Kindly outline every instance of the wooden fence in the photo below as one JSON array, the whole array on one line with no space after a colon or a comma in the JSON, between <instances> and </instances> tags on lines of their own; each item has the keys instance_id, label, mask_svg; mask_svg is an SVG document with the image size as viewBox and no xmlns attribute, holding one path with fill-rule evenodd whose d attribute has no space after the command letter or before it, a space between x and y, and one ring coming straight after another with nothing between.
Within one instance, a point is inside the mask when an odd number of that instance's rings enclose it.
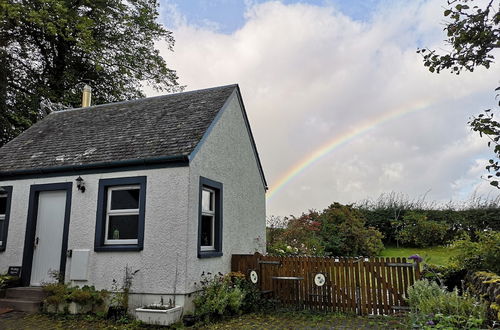
<instances>
[{"instance_id":1,"label":"wooden fence","mask_svg":"<svg viewBox=\"0 0 500 330\"><path fill-rule=\"evenodd\" d=\"M257 253L253 255L232 255L232 271L238 271L243 273L259 287L262 293L278 300L281 304L302 309L307 309L323 311L334 311L355 313L361 315L369 315L374 314L385 315L408 309L406 301L407 290L420 276L419 263L407 262L406 258L379 258L313 257L279 257L265 256Z\"/></svg>"}]
</instances>

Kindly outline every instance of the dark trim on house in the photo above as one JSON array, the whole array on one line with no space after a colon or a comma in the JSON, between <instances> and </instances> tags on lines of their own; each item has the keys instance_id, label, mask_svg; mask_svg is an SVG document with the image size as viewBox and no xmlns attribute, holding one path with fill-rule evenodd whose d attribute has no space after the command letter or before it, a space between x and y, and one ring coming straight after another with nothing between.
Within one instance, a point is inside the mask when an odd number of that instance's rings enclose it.
<instances>
[{"instance_id":1,"label":"dark trim on house","mask_svg":"<svg viewBox=\"0 0 500 330\"><path fill-rule=\"evenodd\" d=\"M38 209L39 193L43 191L49 191L66 190L66 198L65 213L63 233L60 262L60 280L64 282L66 263L68 242L68 238L72 196L72 182L66 182L64 183L31 185L29 199L28 214L25 237L23 256L22 266L21 281L24 286L30 286L33 258L33 243L35 239Z\"/></svg>"},{"instance_id":2,"label":"dark trim on house","mask_svg":"<svg viewBox=\"0 0 500 330\"><path fill-rule=\"evenodd\" d=\"M154 158L125 160L108 162L74 165L68 165L44 168L25 169L0 172L0 180L9 180L56 176L67 175L76 175L98 173L105 173L121 171L138 170L160 168L189 166L189 161L188 156L182 155L177 155L173 156L167 156Z\"/></svg>"},{"instance_id":3,"label":"dark trim on house","mask_svg":"<svg viewBox=\"0 0 500 330\"><path fill-rule=\"evenodd\" d=\"M245 123L251 142L254 154L256 158L259 170L264 186L265 190L268 190L268 186L260 159L257 149L256 145L251 128L249 122L247 114L243 101L240 88L239 89L239 85L236 86L238 92L237 94L238 98L242 111Z\"/></svg>"},{"instance_id":4,"label":"dark trim on house","mask_svg":"<svg viewBox=\"0 0 500 330\"><path fill-rule=\"evenodd\" d=\"M198 231L197 250L198 258L206 258L219 257L223 255L222 249L223 229L223 184L219 182L200 176L199 191L198 218ZM215 191L215 217L214 244L215 250L211 251L201 251L201 232L202 210L202 190L203 186L209 188Z\"/></svg>"},{"instance_id":5,"label":"dark trim on house","mask_svg":"<svg viewBox=\"0 0 500 330\"><path fill-rule=\"evenodd\" d=\"M138 176L136 177L101 179L99 180L98 197L96 219L96 225L94 245L94 251L99 252L142 251L143 250L144 240L145 217L146 195L146 190L147 176ZM138 244L108 245L104 245L105 237L106 216L107 194L107 188L113 186L124 186L127 185L140 185L139 204L138 238Z\"/></svg>"},{"instance_id":6,"label":"dark trim on house","mask_svg":"<svg viewBox=\"0 0 500 330\"><path fill-rule=\"evenodd\" d=\"M7 195L6 205L5 218L3 224L3 237L0 237L0 239L3 243L0 247L0 252L1 252L5 251L8 235L8 231L10 214L12 195L12 186L2 186L2 187Z\"/></svg>"},{"instance_id":7,"label":"dark trim on house","mask_svg":"<svg viewBox=\"0 0 500 330\"><path fill-rule=\"evenodd\" d=\"M262 181L265 190L269 189L268 188L267 183L261 163L260 159L255 142L251 129L245 107L242 98L240 88L236 83L235 89L231 95L227 99L205 132L203 136L198 143L189 156L190 160L194 158L215 126L223 114L235 94L238 100L240 106L244 121L250 140L257 165Z\"/></svg>"}]
</instances>

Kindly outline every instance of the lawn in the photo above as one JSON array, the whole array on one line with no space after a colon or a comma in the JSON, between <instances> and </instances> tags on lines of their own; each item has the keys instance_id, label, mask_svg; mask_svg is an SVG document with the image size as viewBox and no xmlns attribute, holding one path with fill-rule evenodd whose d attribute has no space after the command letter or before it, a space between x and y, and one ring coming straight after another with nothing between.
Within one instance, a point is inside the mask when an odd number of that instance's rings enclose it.
<instances>
[{"instance_id":1,"label":"lawn","mask_svg":"<svg viewBox=\"0 0 500 330\"><path fill-rule=\"evenodd\" d=\"M407 319L402 316L380 316L374 317L368 316L364 317L334 313L314 313L302 311L287 312L281 311L267 313L255 313L227 318L215 323L186 328L181 324L177 324L169 328L163 327L147 326L134 322L127 324L118 324L91 316L82 315L78 316L66 315L27 314L16 312L0 315L0 329L13 330L26 329L30 330L47 329L60 330L64 329L83 330L91 329L102 330L183 329L203 330L238 329L334 329L407 329Z\"/></svg>"},{"instance_id":2,"label":"lawn","mask_svg":"<svg viewBox=\"0 0 500 330\"><path fill-rule=\"evenodd\" d=\"M380 256L387 257L408 257L415 254L419 255L424 259L424 263L427 263L441 265L448 265L450 257L455 255L456 253L454 249L449 247L443 247L439 247L421 248L407 248L387 247L382 251Z\"/></svg>"}]
</instances>

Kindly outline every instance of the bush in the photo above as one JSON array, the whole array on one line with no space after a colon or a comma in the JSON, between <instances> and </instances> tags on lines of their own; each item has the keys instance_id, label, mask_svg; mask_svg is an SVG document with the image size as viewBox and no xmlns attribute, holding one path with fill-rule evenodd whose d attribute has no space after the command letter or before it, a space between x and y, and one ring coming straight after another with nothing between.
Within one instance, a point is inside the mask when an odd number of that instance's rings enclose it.
<instances>
[{"instance_id":1,"label":"bush","mask_svg":"<svg viewBox=\"0 0 500 330\"><path fill-rule=\"evenodd\" d=\"M211 276L210 272L205 275L203 272L200 284L202 291L194 300L195 310L195 315L200 319L205 322L216 320L225 315L232 315L252 311L259 306L260 294L254 286L246 280L244 275L240 273L230 273L225 276L221 274Z\"/></svg>"},{"instance_id":2,"label":"bush","mask_svg":"<svg viewBox=\"0 0 500 330\"><path fill-rule=\"evenodd\" d=\"M478 242L473 242L468 235L459 240L455 241L453 244L457 251L457 255L453 256L451 259L452 264L458 268L465 269L469 271L489 271L495 273L500 274L500 232L496 231L485 232L477 233L478 238Z\"/></svg>"},{"instance_id":3,"label":"bush","mask_svg":"<svg viewBox=\"0 0 500 330\"><path fill-rule=\"evenodd\" d=\"M268 228L268 253L275 255L285 256L286 255L309 255L320 256L324 255L323 245L320 238L317 234L320 224L318 221L319 213L315 211L310 211L309 213L305 213L298 217L285 218L286 225L282 224L284 228Z\"/></svg>"},{"instance_id":4,"label":"bush","mask_svg":"<svg viewBox=\"0 0 500 330\"><path fill-rule=\"evenodd\" d=\"M400 222L403 217L411 212L417 212L423 214L433 221L447 226L445 241L451 241L456 239L460 235L465 232L470 236L474 242L477 238L475 233L490 230L500 231L500 223L499 219L500 205L500 196L493 199L486 198L481 196L473 196L465 203L456 204L451 203L439 205L425 200L425 196L418 199L412 199L402 194L391 193L380 195L378 199L374 200L367 200L356 203L355 208L359 210L366 219L367 226L372 226L384 234L384 243L392 245L396 243L397 230L393 224L395 222Z\"/></svg>"},{"instance_id":5,"label":"bush","mask_svg":"<svg viewBox=\"0 0 500 330\"><path fill-rule=\"evenodd\" d=\"M321 224L320 235L323 241L325 251L328 255L337 256L375 256L379 254L384 247L382 241L383 236L379 231L374 228L366 228L364 219L360 212L355 209L350 205L342 205L338 203L334 203L322 212L319 218Z\"/></svg>"},{"instance_id":6,"label":"bush","mask_svg":"<svg viewBox=\"0 0 500 330\"><path fill-rule=\"evenodd\" d=\"M427 247L445 244L445 239L449 226L444 223L439 223L435 221L428 220L426 215L418 212L410 212L403 217L401 223L397 224L401 228L396 235L396 240L406 246L417 247Z\"/></svg>"},{"instance_id":7,"label":"bush","mask_svg":"<svg viewBox=\"0 0 500 330\"><path fill-rule=\"evenodd\" d=\"M411 319L413 327L418 327L435 326L439 328L448 328L471 329L480 327L485 321L486 311L486 307L484 303L480 302L466 292L460 296L457 290L450 292L440 287L436 282L424 280L421 280L414 283L414 285L408 289L408 300L411 310Z\"/></svg>"},{"instance_id":8,"label":"bush","mask_svg":"<svg viewBox=\"0 0 500 330\"><path fill-rule=\"evenodd\" d=\"M365 226L365 220L360 212L349 205L342 205L338 203L334 203L321 212L311 210L297 218L293 217L284 219L284 223L268 228L268 243L267 250L269 254L281 256L296 255L323 256L327 255L334 256L377 256L384 247L382 241L383 235L375 228Z\"/></svg>"},{"instance_id":9,"label":"bush","mask_svg":"<svg viewBox=\"0 0 500 330\"><path fill-rule=\"evenodd\" d=\"M446 287L447 291L453 291L456 287L461 293L462 287L462 282L465 278L467 274L467 270L459 268L454 265L450 265L446 266L430 264L424 264L423 269L421 274L423 278L434 281L442 287Z\"/></svg>"},{"instance_id":10,"label":"bush","mask_svg":"<svg viewBox=\"0 0 500 330\"><path fill-rule=\"evenodd\" d=\"M5 274L4 275L0 275L0 289L2 289L12 287L16 287L14 286L20 285L20 280L18 276L13 276Z\"/></svg>"},{"instance_id":11,"label":"bush","mask_svg":"<svg viewBox=\"0 0 500 330\"><path fill-rule=\"evenodd\" d=\"M77 286L75 287L69 287L67 283L51 283L44 285L43 290L49 294L44 301L49 305L56 306L60 304L74 302L83 305L101 306L109 293L105 290L96 290L94 286L88 286L86 285L81 288Z\"/></svg>"}]
</instances>

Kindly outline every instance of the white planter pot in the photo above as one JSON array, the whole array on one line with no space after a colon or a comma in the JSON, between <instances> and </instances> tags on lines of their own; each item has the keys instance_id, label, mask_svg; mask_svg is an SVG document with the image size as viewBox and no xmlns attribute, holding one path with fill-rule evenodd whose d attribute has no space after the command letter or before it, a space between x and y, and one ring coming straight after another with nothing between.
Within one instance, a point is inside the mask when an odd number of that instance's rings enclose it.
<instances>
[{"instance_id":1,"label":"white planter pot","mask_svg":"<svg viewBox=\"0 0 500 330\"><path fill-rule=\"evenodd\" d=\"M160 325L170 325L175 323L179 321L181 317L182 313L182 306L175 306L175 307L165 310L154 309L140 308L135 309L137 319L147 324Z\"/></svg>"}]
</instances>

